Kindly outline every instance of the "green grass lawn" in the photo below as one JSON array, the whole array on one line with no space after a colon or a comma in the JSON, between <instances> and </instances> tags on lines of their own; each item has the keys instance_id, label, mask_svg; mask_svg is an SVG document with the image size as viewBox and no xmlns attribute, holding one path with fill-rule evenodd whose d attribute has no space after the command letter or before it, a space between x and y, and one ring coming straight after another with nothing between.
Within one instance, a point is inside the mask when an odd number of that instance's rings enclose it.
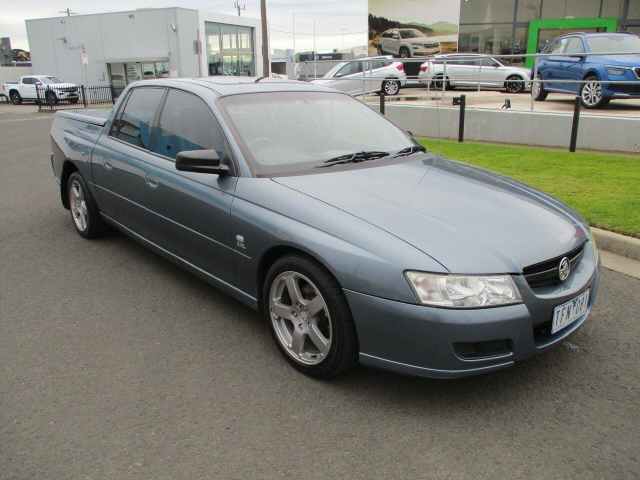
<instances>
[{"instance_id":1,"label":"green grass lawn","mask_svg":"<svg viewBox=\"0 0 640 480\"><path fill-rule=\"evenodd\" d=\"M617 232L640 237L640 155L635 155L582 152L572 153L556 149L466 142L462 144L449 140L425 139L420 140L429 150L442 156L476 165L516 179L550 194L563 201L581 213L592 225Z\"/></svg>"}]
</instances>

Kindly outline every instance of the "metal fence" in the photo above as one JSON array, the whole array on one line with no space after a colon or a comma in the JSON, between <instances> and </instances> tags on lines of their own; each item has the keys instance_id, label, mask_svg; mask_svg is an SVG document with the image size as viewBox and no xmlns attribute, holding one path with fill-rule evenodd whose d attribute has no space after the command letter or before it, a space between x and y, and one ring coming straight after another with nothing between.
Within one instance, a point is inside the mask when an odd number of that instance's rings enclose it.
<instances>
[{"instance_id":1,"label":"metal fence","mask_svg":"<svg viewBox=\"0 0 640 480\"><path fill-rule=\"evenodd\" d=\"M567 134L566 143L572 152L577 148L580 120L585 114L584 107L588 107L591 118L612 116L635 119L640 123L640 102L620 102L609 109L605 108L607 102L589 102L589 96L594 92L604 93L608 97L615 93L614 100L640 98L640 62L624 62L629 65L622 68L628 75L621 80L601 79L594 75L569 76L570 70L578 68L588 57L638 58L640 52L608 52L562 55L545 53L534 54L493 55L487 54L457 54L453 57L435 57L400 59L392 59L396 61L418 63L421 67L419 75L407 75L402 78L405 87L414 88L400 90L396 96L386 96L383 87L384 77L377 76L370 70L363 69L355 83L353 76L344 79L332 77L332 87L346 91L349 84L349 93L386 115L389 105L407 104L418 107L423 106L451 119L450 114L441 109L460 109L458 139L463 142L465 137L465 119L469 127L468 111L488 112L515 111L556 114L564 114ZM514 64L532 56L534 60L534 67L530 69L521 66L522 77L517 89L510 89L506 81L502 84L495 84L493 67L483 66L482 59L496 59L507 68L518 67ZM565 75L540 78L539 71L540 60L547 57L565 57L567 65ZM464 60L477 60L477 67L468 69L468 77L461 83L457 77L455 64ZM555 96L543 103L548 93ZM579 67L586 73L590 69ZM313 68L307 61L307 69ZM498 91L495 95L487 91ZM342 89L342 81L347 82ZM431 119L440 120L432 115Z\"/></svg>"},{"instance_id":2,"label":"metal fence","mask_svg":"<svg viewBox=\"0 0 640 480\"><path fill-rule=\"evenodd\" d=\"M118 97L120 90L115 88L111 85L78 85L61 86L39 85L36 88L36 101L39 111L52 111L70 108L87 108L91 106L104 105L113 105Z\"/></svg>"}]
</instances>

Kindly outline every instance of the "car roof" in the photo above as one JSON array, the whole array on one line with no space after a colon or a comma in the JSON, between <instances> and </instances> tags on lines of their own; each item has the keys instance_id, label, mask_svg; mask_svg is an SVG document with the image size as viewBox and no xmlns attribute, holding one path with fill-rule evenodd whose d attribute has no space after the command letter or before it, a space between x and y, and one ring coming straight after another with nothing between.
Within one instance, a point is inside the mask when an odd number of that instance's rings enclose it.
<instances>
[{"instance_id":1,"label":"car roof","mask_svg":"<svg viewBox=\"0 0 640 480\"><path fill-rule=\"evenodd\" d=\"M250 77L222 76L217 77L187 78L173 78L145 80L135 82L135 86L161 86L179 88L183 88L189 85L197 85L207 88L219 96L242 94L286 91L295 92L335 92L335 90L316 84L301 81Z\"/></svg>"},{"instance_id":2,"label":"car roof","mask_svg":"<svg viewBox=\"0 0 640 480\"><path fill-rule=\"evenodd\" d=\"M588 37L601 36L635 36L635 34L630 32L572 32L556 37L558 38L562 38L574 36Z\"/></svg>"}]
</instances>

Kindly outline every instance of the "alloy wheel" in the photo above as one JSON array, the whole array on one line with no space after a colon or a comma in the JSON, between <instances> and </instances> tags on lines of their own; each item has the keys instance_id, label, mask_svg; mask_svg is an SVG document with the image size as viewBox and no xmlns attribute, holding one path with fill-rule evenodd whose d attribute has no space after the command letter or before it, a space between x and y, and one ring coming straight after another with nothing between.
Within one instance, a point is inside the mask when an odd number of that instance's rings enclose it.
<instances>
[{"instance_id":1,"label":"alloy wheel","mask_svg":"<svg viewBox=\"0 0 640 480\"><path fill-rule=\"evenodd\" d=\"M583 87L581 94L582 100L585 105L589 107L597 106L602 100L603 93L602 86L599 81L594 79L589 79L591 80L587 80Z\"/></svg>"},{"instance_id":2,"label":"alloy wheel","mask_svg":"<svg viewBox=\"0 0 640 480\"><path fill-rule=\"evenodd\" d=\"M286 271L279 274L272 282L269 293L269 312L272 325L278 341L288 355L297 362L304 365L318 365L328 356L331 347L333 336L330 313L326 302L316 285L307 277L295 271Z\"/></svg>"},{"instance_id":3,"label":"alloy wheel","mask_svg":"<svg viewBox=\"0 0 640 480\"><path fill-rule=\"evenodd\" d=\"M385 94L388 95L396 95L399 91L400 87L399 82L398 82L394 80L387 80L383 82L383 89Z\"/></svg>"},{"instance_id":4,"label":"alloy wheel","mask_svg":"<svg viewBox=\"0 0 640 480\"><path fill-rule=\"evenodd\" d=\"M510 77L512 78L507 79L506 85L506 89L508 93L519 93L523 91L524 89L524 84L523 80L520 79L515 77Z\"/></svg>"},{"instance_id":5,"label":"alloy wheel","mask_svg":"<svg viewBox=\"0 0 640 480\"><path fill-rule=\"evenodd\" d=\"M88 217L89 217L86 199L81 183L76 179L74 179L71 184L69 191L69 202L74 222L79 231L84 232L87 230L88 224Z\"/></svg>"}]
</instances>

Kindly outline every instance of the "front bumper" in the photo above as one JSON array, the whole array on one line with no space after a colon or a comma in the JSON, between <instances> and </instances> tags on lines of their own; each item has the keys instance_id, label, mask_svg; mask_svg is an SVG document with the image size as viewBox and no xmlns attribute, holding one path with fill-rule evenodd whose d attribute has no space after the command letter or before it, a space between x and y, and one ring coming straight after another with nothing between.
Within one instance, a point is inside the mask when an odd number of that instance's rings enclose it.
<instances>
[{"instance_id":1,"label":"front bumper","mask_svg":"<svg viewBox=\"0 0 640 480\"><path fill-rule=\"evenodd\" d=\"M588 317L595 301L599 282L599 272L593 255L592 244L587 243L583 260L563 285L533 291L522 276L514 276L525 303L511 306L483 309L460 310L436 308L393 301L347 290L345 293L355 321L360 347L360 363L411 375L436 378L453 378L484 373L504 368L548 349L557 344L581 327ZM577 296L590 288L589 308L585 315L553 336L545 328L551 321L555 307ZM493 352L469 355L468 345L483 345L496 346Z\"/></svg>"}]
</instances>

